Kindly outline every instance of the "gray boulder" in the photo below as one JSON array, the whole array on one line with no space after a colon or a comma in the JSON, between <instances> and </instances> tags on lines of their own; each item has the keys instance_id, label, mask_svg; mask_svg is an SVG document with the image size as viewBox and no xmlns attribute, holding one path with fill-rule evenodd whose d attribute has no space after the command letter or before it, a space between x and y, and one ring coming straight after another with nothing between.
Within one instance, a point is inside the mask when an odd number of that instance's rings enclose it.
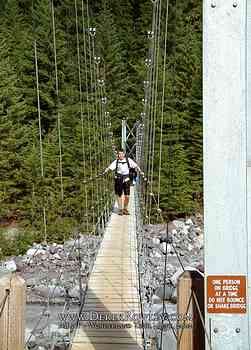
<instances>
[{"instance_id":1,"label":"gray boulder","mask_svg":"<svg viewBox=\"0 0 251 350\"><path fill-rule=\"evenodd\" d=\"M156 296L158 296L161 300L165 299L166 300L170 300L171 297L173 292L173 286L169 283L167 283L164 289L164 286L160 286L157 288L155 292ZM164 296L165 294L165 298Z\"/></svg>"}]
</instances>

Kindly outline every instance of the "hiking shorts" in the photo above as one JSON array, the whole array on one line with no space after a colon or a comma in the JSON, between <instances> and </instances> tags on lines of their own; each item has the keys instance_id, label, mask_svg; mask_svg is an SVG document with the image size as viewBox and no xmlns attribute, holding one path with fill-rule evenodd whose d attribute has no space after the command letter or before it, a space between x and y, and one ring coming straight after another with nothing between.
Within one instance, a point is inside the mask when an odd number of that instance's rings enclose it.
<instances>
[{"instance_id":1,"label":"hiking shorts","mask_svg":"<svg viewBox=\"0 0 251 350\"><path fill-rule=\"evenodd\" d=\"M120 176L116 178L115 179L115 194L121 197L123 193L124 195L129 196L130 194L130 179L127 180L129 181L125 181L126 178L128 178L128 176Z\"/></svg>"}]
</instances>

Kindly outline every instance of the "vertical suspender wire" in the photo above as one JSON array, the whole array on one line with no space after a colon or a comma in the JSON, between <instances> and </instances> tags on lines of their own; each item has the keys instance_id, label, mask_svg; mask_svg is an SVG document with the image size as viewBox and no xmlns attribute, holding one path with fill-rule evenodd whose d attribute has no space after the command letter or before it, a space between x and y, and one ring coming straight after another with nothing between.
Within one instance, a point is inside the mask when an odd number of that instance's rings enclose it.
<instances>
[{"instance_id":1,"label":"vertical suspender wire","mask_svg":"<svg viewBox=\"0 0 251 350\"><path fill-rule=\"evenodd\" d=\"M151 61L147 63L148 69L148 74L147 81L148 81L145 92L144 110L145 114L145 147L146 153L145 151L144 171L148 178L148 170L149 148L149 140L150 118L150 103L152 88L151 90L152 84L152 70L153 64L152 60L154 47L154 41L155 19L155 11L156 7L154 2L153 6L152 25L152 36L150 33L149 37L151 41L151 44L149 48L149 56L148 60L150 59ZM146 184L144 203L145 201L145 216L147 216L148 194L149 187L147 182Z\"/></svg>"},{"instance_id":2,"label":"vertical suspender wire","mask_svg":"<svg viewBox=\"0 0 251 350\"><path fill-rule=\"evenodd\" d=\"M100 124L102 138L101 139L101 151L102 155L101 162L101 169L104 169L106 165L106 160L105 162L106 155L105 151L106 147L105 132L105 118L104 109L105 111L104 105L100 102L103 101L103 87L104 81L100 79L100 82L98 86L98 98L100 106L99 122ZM106 218L106 203L107 195L105 183L105 179L103 176L102 179L103 197L104 203L103 201L105 220ZM100 77L100 69L98 72L98 76Z\"/></svg>"},{"instance_id":3,"label":"vertical suspender wire","mask_svg":"<svg viewBox=\"0 0 251 350\"><path fill-rule=\"evenodd\" d=\"M56 38L55 27L55 21L54 4L54 0L50 0L52 1L48 3L51 5L51 15L52 25L53 45L54 55L55 77L55 83L56 97L57 119L58 142L59 152L59 168L60 182L61 210L64 198L63 180L62 175L62 155L61 134L61 118L59 110L59 88L58 79L57 58ZM50 315L50 298L48 295L47 304L47 310ZM47 287L48 289L49 281L49 264L48 266L48 270L46 278L47 283ZM62 216L62 211L61 214Z\"/></svg>"},{"instance_id":4,"label":"vertical suspender wire","mask_svg":"<svg viewBox=\"0 0 251 350\"><path fill-rule=\"evenodd\" d=\"M146 157L146 174L148 179L149 171L149 165L150 145L150 141L151 119L151 100L153 91L152 87L153 83L154 60L153 62L154 57L155 47L155 36L156 32L155 28L157 7L156 6L156 2L154 2L153 5L152 29L152 35L153 35L151 47L150 46L149 53L150 59L151 61L149 65L150 66L149 73L149 84L147 100L147 104L148 108L147 113L147 124L145 129L146 131L146 150L147 148ZM149 192L149 182L148 180L147 184L145 196L145 213L146 219L148 218L148 214Z\"/></svg>"},{"instance_id":5,"label":"vertical suspender wire","mask_svg":"<svg viewBox=\"0 0 251 350\"><path fill-rule=\"evenodd\" d=\"M144 139L145 143L144 162L144 173L148 176L148 153L149 131L149 104L151 92L151 82L152 62L148 63L146 61L146 66L148 67L147 72L147 82L145 86L144 84L144 108L143 110L145 114L144 115ZM144 189L144 197L143 195L144 207L143 216L145 217L147 214L147 199L148 187L148 183L146 183ZM148 57L148 61L151 60L153 47L152 41L151 41L151 45L149 47ZM154 22L155 14L153 10L152 23L152 34L154 30ZM149 33L148 38L150 41L151 39L151 35Z\"/></svg>"},{"instance_id":6,"label":"vertical suspender wire","mask_svg":"<svg viewBox=\"0 0 251 350\"><path fill-rule=\"evenodd\" d=\"M41 169L41 174L43 181L44 179L44 171L43 156L42 135L41 116L40 95L39 76L38 63L37 46L37 42L36 39L34 44L35 58L35 62L36 78L37 98L38 113L39 127L39 133L40 149ZM47 243L47 218L45 204L43 207L43 211L44 231L44 242ZM47 311L49 311L50 305L49 297L47 300ZM43 194L43 201L45 201L45 193L44 193ZM46 278L47 288L48 286L48 278ZM44 192L44 184L43 184L42 188Z\"/></svg>"},{"instance_id":7,"label":"vertical suspender wire","mask_svg":"<svg viewBox=\"0 0 251 350\"><path fill-rule=\"evenodd\" d=\"M157 198L158 208L160 207L160 189L161 181L162 161L162 156L163 136L163 126L164 114L165 94L166 74L166 69L167 49L167 34L168 26L169 6L169 0L167 0L166 3L166 14L165 29L164 50L163 74L162 98L161 109L161 114L160 133L160 137L159 158L159 163L158 184L158 194Z\"/></svg>"},{"instance_id":8,"label":"vertical suspender wire","mask_svg":"<svg viewBox=\"0 0 251 350\"><path fill-rule=\"evenodd\" d=\"M40 154L40 162L41 176L44 177L44 170L43 151L42 133L41 118L40 99L39 80L38 64L37 53L37 43L35 39L34 45L35 63L36 77L36 81L37 99L38 114L39 130L39 136Z\"/></svg>"},{"instance_id":9,"label":"vertical suspender wire","mask_svg":"<svg viewBox=\"0 0 251 350\"><path fill-rule=\"evenodd\" d=\"M71 26L70 22L67 22L66 26L67 36L68 34L67 41L67 52L71 53L72 46L71 48L72 43L70 42L71 32ZM69 92L69 96L72 102L73 99L74 101L74 85L73 80L72 78L70 85ZM70 65L72 69L70 73L69 71L69 78L74 70L74 59L73 55L69 55L69 65ZM73 12L72 7L69 6L67 9L67 15L66 15L70 20L73 16Z\"/></svg>"},{"instance_id":10,"label":"vertical suspender wire","mask_svg":"<svg viewBox=\"0 0 251 350\"><path fill-rule=\"evenodd\" d=\"M171 195L170 191L173 191L173 177L174 177L173 173L174 169L173 160L173 150L174 146L173 145L175 141L175 137L173 135L173 140L172 138L168 140L168 144L169 164L169 185L168 187L169 191L167 204L168 202L168 209L169 211L170 195ZM174 7L175 11L174 18L174 54L173 52L174 61L172 71L173 78L172 85L172 91L173 99L176 103L175 95L176 75L176 48L177 44L176 40L177 30L176 32L177 20L177 0L174 0ZM170 112L170 129L173 134L174 128L174 124L173 115L175 108L171 105ZM171 135L172 136L170 131L169 135Z\"/></svg>"},{"instance_id":11,"label":"vertical suspender wire","mask_svg":"<svg viewBox=\"0 0 251 350\"><path fill-rule=\"evenodd\" d=\"M101 169L104 169L106 164L105 163L105 140L104 136L105 128L105 123L104 106L102 103L103 99L103 95L102 90L104 82L104 81L99 79L98 86L98 91L99 111L99 121L101 133L101 152L102 156L101 161ZM103 215L106 221L106 192L105 181L104 177L102 177L101 182L102 191L103 195ZM100 70L98 70L98 76L100 79Z\"/></svg>"},{"instance_id":12,"label":"vertical suspender wire","mask_svg":"<svg viewBox=\"0 0 251 350\"><path fill-rule=\"evenodd\" d=\"M142 177L140 177L139 180L139 199L140 207L142 208L143 203L144 189L145 185L144 181ZM144 138L145 122L146 121L145 114L145 108L144 111L144 116L142 120L141 121L141 142L144 142ZM140 168L144 170L142 171L145 172L144 161L144 149L145 148L141 147L140 152ZM141 213L142 215L142 212Z\"/></svg>"},{"instance_id":13,"label":"vertical suspender wire","mask_svg":"<svg viewBox=\"0 0 251 350\"><path fill-rule=\"evenodd\" d=\"M148 179L150 178L151 170L152 147L152 145L153 137L152 139L153 123L153 119L154 101L154 97L156 80L156 55L157 37L158 35L157 30L159 6L159 0L157 0L157 5L155 2L153 3L154 9L154 41L152 53L152 63L153 65L151 73L151 98L149 102L150 106L150 122L149 133L148 140L149 138L148 147L148 170L147 168ZM150 181L148 181L147 205L146 207L147 213L148 223L150 223L150 214L149 216L150 211L149 210L151 203L152 198L151 197L151 192L149 191L149 187Z\"/></svg>"},{"instance_id":14,"label":"vertical suspender wire","mask_svg":"<svg viewBox=\"0 0 251 350\"><path fill-rule=\"evenodd\" d=\"M82 0L82 15L83 35L84 55L85 78L86 99L87 109L87 115L88 133L88 137L89 157L90 175L91 179L93 175L92 162L91 141L91 125L90 118L89 97L88 76L87 60L86 35L85 21L84 6L84 1ZM94 202L93 195L94 194L93 187L93 181L91 184L91 210L94 206ZM89 222L89 217L88 220Z\"/></svg>"},{"instance_id":15,"label":"vertical suspender wire","mask_svg":"<svg viewBox=\"0 0 251 350\"><path fill-rule=\"evenodd\" d=\"M75 15L76 33L77 51L78 71L79 91L80 110L81 120L81 129L82 149L83 170L83 175L85 179L86 168L85 151L85 147L84 126L83 105L82 80L81 70L80 53L79 36L78 21L78 15L77 0L75 0ZM84 186L85 198L85 213L87 214L88 207L87 196L87 191L86 184L82 184L82 190ZM88 215L86 215L86 220L87 232L89 228Z\"/></svg>"},{"instance_id":16,"label":"vertical suspender wire","mask_svg":"<svg viewBox=\"0 0 251 350\"><path fill-rule=\"evenodd\" d=\"M168 30L169 8L169 0L166 0L166 14L165 29L164 50L163 74L162 100L161 109L161 115L160 136L159 165L158 186L158 198L157 196L158 209L160 206L160 191L162 163L162 155L163 133L163 128L164 110L165 94L166 74L166 70L167 48L167 34ZM166 283L167 275L167 244L166 246L166 250L164 268L164 296L165 294ZM163 322L162 320L161 335L160 344L162 350L163 336ZM162 310L164 313L165 305L164 300L163 301ZM168 234L168 222L167 224L167 236Z\"/></svg>"},{"instance_id":17,"label":"vertical suspender wire","mask_svg":"<svg viewBox=\"0 0 251 350\"><path fill-rule=\"evenodd\" d=\"M93 72L94 92L94 102L95 114L94 112L95 117L95 121L94 126L96 142L95 147L97 147L96 160L96 170L97 168L96 176L100 170L100 144L99 135L98 114L98 106L97 85L97 71L96 67L99 63L97 58L95 56L95 44L94 40L95 40L93 35L92 40L92 48L93 68ZM97 208L98 219L97 222L97 229L99 225L101 218L101 214L100 201L99 194L101 193L99 180L96 183L96 188Z\"/></svg>"},{"instance_id":18,"label":"vertical suspender wire","mask_svg":"<svg viewBox=\"0 0 251 350\"><path fill-rule=\"evenodd\" d=\"M161 30L161 24L162 4L162 0L159 0L159 11L157 28L156 37L157 35L156 42L157 40L156 59L156 75L155 82L156 80L155 87L154 100L153 121L152 143L151 167L150 184L150 190L152 194L153 192L153 174L154 162L155 144L156 128L157 108L158 88L158 83L159 63L159 55L160 47L159 49L160 44ZM150 222L151 214L152 200L150 201L149 210L149 224Z\"/></svg>"},{"instance_id":19,"label":"vertical suspender wire","mask_svg":"<svg viewBox=\"0 0 251 350\"><path fill-rule=\"evenodd\" d=\"M148 224L150 221L149 212L150 200L151 202L150 182L149 177L150 179L150 166L152 142L153 115L153 106L155 87L155 77L156 61L155 63L156 55L156 50L157 28L157 23L159 3L159 0L157 0L157 1L153 3L153 22L152 26L153 30L152 29L153 35L153 42L151 50L151 59L150 82L149 105L149 124L147 132L148 132L148 141L147 164L147 170L148 184L147 188L146 209L146 216L148 220Z\"/></svg>"},{"instance_id":20,"label":"vertical suspender wire","mask_svg":"<svg viewBox=\"0 0 251 350\"><path fill-rule=\"evenodd\" d=\"M145 95L144 103L144 107L143 111L144 115L143 122L144 127L143 130L144 140L143 161L143 166L142 168L147 177L147 169L148 149L148 126L149 122L148 109L148 103L150 92L150 86L149 88L150 80L150 67L149 65L147 72L147 81L144 85L144 97ZM141 190L142 194L141 195L142 197L143 210L142 212L144 218L146 214L146 211L145 209L146 203L147 183L142 183L142 179L141 181Z\"/></svg>"},{"instance_id":21,"label":"vertical suspender wire","mask_svg":"<svg viewBox=\"0 0 251 350\"><path fill-rule=\"evenodd\" d=\"M109 122L109 114L106 110L106 107L102 106L102 113L104 140L104 160L103 167L106 168L110 161L111 149L111 145L109 141L111 136L111 126ZM104 185L106 196L105 198L106 202L106 214L107 220L108 220L110 212L111 194L112 191L110 187L110 182L108 177L106 176L104 179ZM104 84L101 88L101 99L105 96L106 96Z\"/></svg>"},{"instance_id":22,"label":"vertical suspender wire","mask_svg":"<svg viewBox=\"0 0 251 350\"><path fill-rule=\"evenodd\" d=\"M167 203L168 207L167 208L169 212L170 194L170 190L172 185L172 181L173 161L172 163L173 151L171 145L171 141L169 141L168 157L169 165L169 173L168 190ZM176 70L176 37L177 33L176 30L177 22L176 24L177 18L177 0L175 0L175 7L174 28L174 33L175 37L174 48L174 57L173 78L173 99L175 96L175 90ZM165 292L165 287L167 276L166 268L167 264L167 244L166 246L165 265L163 287L164 285L164 294ZM161 340L160 349L162 350L163 340L163 328L162 326L161 333ZM168 215L166 231L167 237L167 241L169 236L168 229L169 219L169 215ZM173 109L172 107L171 116L171 130L173 127L173 119L172 117ZM178 259L184 271L184 267L180 260L179 255L176 254ZM163 311L165 307L164 301L163 302ZM167 0L167 8L169 4ZM162 325L163 327L163 323L162 321ZM167 29L167 24L166 27Z\"/></svg>"},{"instance_id":23,"label":"vertical suspender wire","mask_svg":"<svg viewBox=\"0 0 251 350\"><path fill-rule=\"evenodd\" d=\"M145 91L144 112L145 113L144 117L145 135L145 146L146 148L144 166L144 172L147 173L148 161L148 156L149 136L149 130L150 122L149 118L150 110L151 88L152 82L152 63L154 62L150 61L152 62L148 65L147 78L147 82L145 86L144 85ZM149 58L150 56L152 61L152 59L153 43L153 37L151 40L151 46L149 49ZM155 13L153 13L154 19L153 17L152 24L152 32L153 34L154 27L154 23Z\"/></svg>"},{"instance_id":24,"label":"vertical suspender wire","mask_svg":"<svg viewBox=\"0 0 251 350\"><path fill-rule=\"evenodd\" d=\"M89 62L90 80L91 92L92 90L93 84L92 65L92 61L91 44L90 31L88 30L88 44ZM92 214L93 230L91 231L95 232L95 215L94 196L94 184L92 180ZM86 2L87 20L87 26L89 30L90 29L89 10L89 1L87 0ZM92 156L94 152L93 148L91 154L91 163L92 161ZM91 109L91 114L93 114L93 109ZM90 129L92 125L90 122L90 124ZM91 121L92 118L90 118L90 121ZM93 171L94 173L94 170L92 166ZM92 99L91 97L91 101L92 103ZM94 142L93 145L94 147Z\"/></svg>"},{"instance_id":25,"label":"vertical suspender wire","mask_svg":"<svg viewBox=\"0 0 251 350\"><path fill-rule=\"evenodd\" d=\"M148 103L150 92L150 86L149 88L150 80L150 72L151 68L149 67L148 66L147 77L147 81L144 85L145 95L144 93L145 99L144 104L143 131L143 139L144 147L142 151L142 162L143 160L142 168L147 177L147 173L148 145L148 137L149 117L148 113L149 107L149 103ZM148 184L147 182L142 182L142 179L140 179L141 187L141 199L143 207L142 214L143 217L147 216L146 215L146 200Z\"/></svg>"},{"instance_id":26,"label":"vertical suspender wire","mask_svg":"<svg viewBox=\"0 0 251 350\"><path fill-rule=\"evenodd\" d=\"M110 162L110 157L112 153L112 145L111 136L110 131L111 133L111 128L110 113L106 111L106 108L104 108L105 126L106 133L105 131L106 139L106 150L105 148L106 160L105 158L106 167ZM107 204L109 213L110 213L112 204L113 202L113 193L111 185L111 182L107 176L106 178L106 188L109 194L108 193L107 200ZM106 96L106 91L105 86L103 86L101 96L101 98L105 96ZM109 134L108 132L109 129Z\"/></svg>"},{"instance_id":27,"label":"vertical suspender wire","mask_svg":"<svg viewBox=\"0 0 251 350\"><path fill-rule=\"evenodd\" d=\"M156 19L157 5L158 0L157 1L153 3L153 9L152 28L152 32L151 45L149 49L149 56L151 61L150 65L149 74L149 84L147 100L147 104L146 106L148 110L148 117L147 138L147 147L148 151L147 156L147 172L148 174L149 161L149 157L150 139L150 135L151 119L150 121L151 115L151 103L153 91L153 84L154 66L155 62L154 61L155 44L156 30Z\"/></svg>"},{"instance_id":28,"label":"vertical suspender wire","mask_svg":"<svg viewBox=\"0 0 251 350\"><path fill-rule=\"evenodd\" d=\"M151 146L152 124L152 116L153 108L154 94L155 88L154 90L155 82L155 59L156 45L156 41L157 33L156 26L158 11L158 1L160 0L157 0L157 1L153 3L153 18L152 31L153 35L152 42L152 46L150 50L151 63L150 76L149 102L148 100L149 106L148 105L149 113L149 117L147 134L148 138L148 148L147 167L147 173L149 176L150 172L150 166ZM148 195L149 197L149 192Z\"/></svg>"},{"instance_id":29,"label":"vertical suspender wire","mask_svg":"<svg viewBox=\"0 0 251 350\"><path fill-rule=\"evenodd\" d=\"M34 51L36 79L36 84L37 100L38 114L39 130L39 134L40 154L40 160L41 176L44 181L44 170L43 151L42 130L41 121L41 117L40 98L39 77L38 65L37 48L37 42L35 39L34 44ZM44 233L44 241L47 242L47 217L46 212L45 203L43 203L43 213ZM45 201L45 195L43 192L43 201ZM44 192L44 187L43 190Z\"/></svg>"},{"instance_id":30,"label":"vertical suspender wire","mask_svg":"<svg viewBox=\"0 0 251 350\"><path fill-rule=\"evenodd\" d=\"M105 143L104 134L105 130L104 121L104 105L106 105L102 103L103 99L102 89L104 82L103 80L99 79L98 88L98 94L99 108L100 106L99 113L99 120L101 139L101 148L100 146L101 152L101 157L100 170L105 168ZM103 215L102 213L103 219L103 225L105 225L106 217L106 201L107 195L104 176L101 180L102 196L102 203L103 207L102 209ZM98 68L97 73L97 77L101 78L100 77L100 71Z\"/></svg>"},{"instance_id":31,"label":"vertical suspender wire","mask_svg":"<svg viewBox=\"0 0 251 350\"><path fill-rule=\"evenodd\" d=\"M102 81L100 78L100 72L99 70L100 64L97 64L96 72L97 84L97 103L98 101L97 110L97 119L98 129L100 133L100 137L98 138L99 144L99 155L100 153L99 162L99 173L101 172L104 167L103 166L104 161L103 138L102 114L103 106L105 105L104 100L101 100L101 93L100 93ZM103 178L99 181L100 185L100 189L101 197L100 201L101 207L101 225L102 229L104 229L105 205L105 190Z\"/></svg>"},{"instance_id":32,"label":"vertical suspender wire","mask_svg":"<svg viewBox=\"0 0 251 350\"><path fill-rule=\"evenodd\" d=\"M150 190L148 210L148 223L152 222L151 221L152 199L153 201L152 183L153 179L152 172L153 150L154 134L154 129L155 107L155 100L157 81L157 74L156 76L158 62L157 61L157 51L159 32L159 20L160 4L160 0L158 0L156 13L155 28L154 45L153 60L154 64L153 69L153 78L151 102L151 124L150 133L149 140L150 138L149 149L149 159L148 168L149 180Z\"/></svg>"},{"instance_id":33,"label":"vertical suspender wire","mask_svg":"<svg viewBox=\"0 0 251 350\"><path fill-rule=\"evenodd\" d=\"M108 113L105 107L103 110L104 119L104 123L105 143L105 147L104 151L105 157L104 161L105 163L105 167L110 163L112 151L111 132L111 124L110 120L109 111ZM105 185L107 196L106 195L107 201L106 203L107 207L107 219L110 214L111 206L113 201L113 197L112 193L113 193L111 186L111 182L107 176L105 179ZM106 92L105 87L104 85L101 91L102 91L101 97L106 96Z\"/></svg>"},{"instance_id":34,"label":"vertical suspender wire","mask_svg":"<svg viewBox=\"0 0 251 350\"><path fill-rule=\"evenodd\" d=\"M151 103L150 104L151 99L152 89L153 66L153 57L154 57L153 53L155 49L155 39L154 41L155 33L156 11L156 2L153 3L152 25L152 30L150 36L151 44L149 48L149 55L150 63L147 64L149 68L148 71L148 75L147 80L148 82L145 96L144 111L146 114L146 145L147 149L146 160L146 166L145 171L147 174L148 168L149 146L150 121Z\"/></svg>"},{"instance_id":35,"label":"vertical suspender wire","mask_svg":"<svg viewBox=\"0 0 251 350\"><path fill-rule=\"evenodd\" d=\"M57 109L59 109L59 89L58 78L57 57L56 37L55 24L54 1L55 0L52 0L51 3L52 18L53 34L53 42L54 54L55 74L56 95L57 97ZM59 110L57 112L58 139L59 155L59 167L61 190L61 200L63 203L64 197L63 179L62 154L62 150L61 129L61 116Z\"/></svg>"}]
</instances>

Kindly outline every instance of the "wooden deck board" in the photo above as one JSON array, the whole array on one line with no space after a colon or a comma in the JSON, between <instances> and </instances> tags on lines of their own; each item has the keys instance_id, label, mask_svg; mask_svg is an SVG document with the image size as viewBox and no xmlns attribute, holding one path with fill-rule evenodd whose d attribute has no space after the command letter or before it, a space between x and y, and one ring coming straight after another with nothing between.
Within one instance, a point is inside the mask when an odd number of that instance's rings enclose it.
<instances>
[{"instance_id":1,"label":"wooden deck board","mask_svg":"<svg viewBox=\"0 0 251 350\"><path fill-rule=\"evenodd\" d=\"M116 350L142 350L142 346L135 344L104 344L78 343L74 342L73 345L72 349L77 350Z\"/></svg>"},{"instance_id":2,"label":"wooden deck board","mask_svg":"<svg viewBox=\"0 0 251 350\"><path fill-rule=\"evenodd\" d=\"M89 280L85 303L83 312L94 312L99 314L108 315L112 313L122 313L133 312L140 314L138 290L138 283L136 267L137 258L136 245L136 231L134 219L134 202L132 193L130 204L131 216L119 216L113 213L110 222L106 229L104 237ZM100 321L90 320L90 324L88 321L81 321L74 338L71 349L76 350L143 350L141 333L141 329L136 328L133 322L129 320L123 321ZM113 323L121 327L127 324L130 328L105 328L112 326ZM94 322L96 326L92 324Z\"/></svg>"}]
</instances>

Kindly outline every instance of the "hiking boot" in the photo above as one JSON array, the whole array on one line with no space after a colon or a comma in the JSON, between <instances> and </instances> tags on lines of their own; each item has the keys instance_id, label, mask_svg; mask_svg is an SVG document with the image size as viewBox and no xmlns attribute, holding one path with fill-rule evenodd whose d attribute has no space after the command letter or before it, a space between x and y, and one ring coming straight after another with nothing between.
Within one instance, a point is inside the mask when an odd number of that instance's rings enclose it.
<instances>
[{"instance_id":1,"label":"hiking boot","mask_svg":"<svg viewBox=\"0 0 251 350\"><path fill-rule=\"evenodd\" d=\"M130 215L129 211L127 209L123 209L123 214L126 215Z\"/></svg>"},{"instance_id":2,"label":"hiking boot","mask_svg":"<svg viewBox=\"0 0 251 350\"><path fill-rule=\"evenodd\" d=\"M123 210L121 208L118 212L118 215L123 215Z\"/></svg>"}]
</instances>

